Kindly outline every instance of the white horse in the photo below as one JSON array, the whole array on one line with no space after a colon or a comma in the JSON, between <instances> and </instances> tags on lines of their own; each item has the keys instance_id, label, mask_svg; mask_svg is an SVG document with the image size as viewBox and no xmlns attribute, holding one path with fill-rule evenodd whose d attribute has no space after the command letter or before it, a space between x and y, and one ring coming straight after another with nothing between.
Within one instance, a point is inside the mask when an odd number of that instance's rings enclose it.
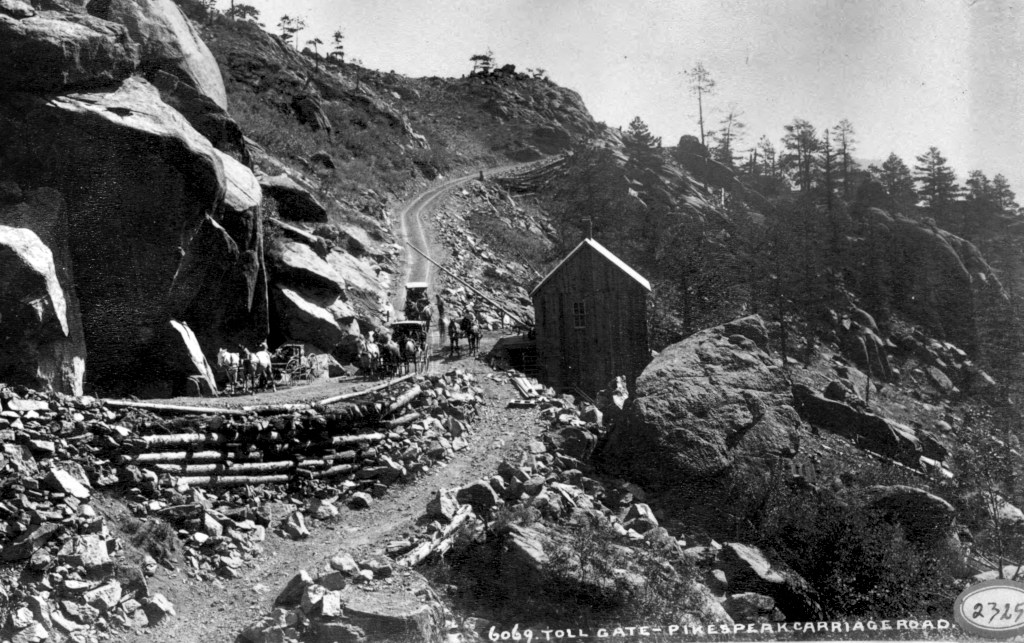
<instances>
[{"instance_id":1,"label":"white horse","mask_svg":"<svg viewBox=\"0 0 1024 643\"><path fill-rule=\"evenodd\" d=\"M268 383L276 392L276 383L273 376L270 353L265 350L261 350L253 352L243 347L242 349L241 358L244 369L244 380L249 380L251 383L251 390L254 395L256 388L259 384L265 388Z\"/></svg>"},{"instance_id":2,"label":"white horse","mask_svg":"<svg viewBox=\"0 0 1024 643\"><path fill-rule=\"evenodd\" d=\"M359 337L357 340L358 354L361 369L372 377L376 375L381 365L381 358L380 347L376 343L372 341L372 330L369 338Z\"/></svg>"},{"instance_id":3,"label":"white horse","mask_svg":"<svg viewBox=\"0 0 1024 643\"><path fill-rule=\"evenodd\" d=\"M224 348L220 348L217 355L217 364L226 374L229 391L233 394L237 386L239 370L241 366L241 358L239 353L233 353L228 351Z\"/></svg>"}]
</instances>

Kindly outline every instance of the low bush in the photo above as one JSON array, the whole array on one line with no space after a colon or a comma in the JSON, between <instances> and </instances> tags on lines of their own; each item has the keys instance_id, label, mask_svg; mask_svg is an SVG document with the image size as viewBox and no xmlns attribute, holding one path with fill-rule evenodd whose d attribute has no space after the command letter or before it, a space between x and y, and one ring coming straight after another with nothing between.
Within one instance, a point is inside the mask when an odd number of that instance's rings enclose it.
<instances>
[{"instance_id":1,"label":"low bush","mask_svg":"<svg viewBox=\"0 0 1024 643\"><path fill-rule=\"evenodd\" d=\"M756 544L773 560L782 561L815 586L828 617L890 617L895 614L926 617L936 612L948 611L959 590L959 582L950 573L956 566L957 553L942 542L926 545L909 541L900 525L887 521L883 515L849 503L829 490L795 487L787 484L779 470L766 475L747 473L735 475L729 494L734 499L732 517L737 540Z\"/></svg>"}]
</instances>

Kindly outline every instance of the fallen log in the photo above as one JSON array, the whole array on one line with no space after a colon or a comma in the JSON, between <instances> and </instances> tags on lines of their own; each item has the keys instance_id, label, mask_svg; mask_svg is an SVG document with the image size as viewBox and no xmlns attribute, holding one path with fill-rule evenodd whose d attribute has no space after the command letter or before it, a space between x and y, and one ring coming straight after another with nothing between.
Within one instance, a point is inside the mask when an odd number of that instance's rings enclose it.
<instances>
[{"instance_id":1,"label":"fallen log","mask_svg":"<svg viewBox=\"0 0 1024 643\"><path fill-rule=\"evenodd\" d=\"M179 451L127 454L121 454L115 459L122 464L136 464L159 463L186 461L205 462L203 461L240 460L254 461L262 459L261 451L237 452L214 450L204 451Z\"/></svg>"},{"instance_id":2,"label":"fallen log","mask_svg":"<svg viewBox=\"0 0 1024 643\"><path fill-rule=\"evenodd\" d=\"M422 417L420 413L416 411L414 411L392 420L385 420L382 424L390 428L407 425Z\"/></svg>"},{"instance_id":3,"label":"fallen log","mask_svg":"<svg viewBox=\"0 0 1024 643\"><path fill-rule=\"evenodd\" d=\"M392 415L409 404L423 392L419 385L415 385L400 396L392 403L388 407L384 415L385 417Z\"/></svg>"},{"instance_id":4,"label":"fallen log","mask_svg":"<svg viewBox=\"0 0 1024 643\"><path fill-rule=\"evenodd\" d=\"M279 483L286 483L290 481L293 476L286 474L280 474L276 475L260 475L254 476L250 475L228 476L184 476L176 478L178 482L187 484L194 487L211 486L236 486L255 485Z\"/></svg>"},{"instance_id":5,"label":"fallen log","mask_svg":"<svg viewBox=\"0 0 1024 643\"><path fill-rule=\"evenodd\" d=\"M363 390L343 394L327 398L314 404L314 407L320 407L349 399L357 398L366 394L385 389L396 384L407 380L416 376L415 372Z\"/></svg>"},{"instance_id":6,"label":"fallen log","mask_svg":"<svg viewBox=\"0 0 1024 643\"><path fill-rule=\"evenodd\" d=\"M345 462L352 462L356 460L358 454L353 449L323 456L326 461L338 463ZM375 450L373 455L376 455Z\"/></svg>"},{"instance_id":7,"label":"fallen log","mask_svg":"<svg viewBox=\"0 0 1024 643\"><path fill-rule=\"evenodd\" d=\"M175 446L206 443L217 444L228 443L239 440L238 435L212 432L203 434L198 433L142 436L138 439L145 443L146 447L167 446ZM250 440L276 441L283 437L277 432L270 431L258 434Z\"/></svg>"},{"instance_id":8,"label":"fallen log","mask_svg":"<svg viewBox=\"0 0 1024 643\"><path fill-rule=\"evenodd\" d=\"M241 407L247 413L254 413L258 415L272 415L297 412L309 410L313 407L309 404L297 404L258 405Z\"/></svg>"},{"instance_id":9,"label":"fallen log","mask_svg":"<svg viewBox=\"0 0 1024 643\"><path fill-rule=\"evenodd\" d=\"M370 433L366 434L360 434L339 436L335 436L331 439L331 443L335 446L365 443L375 443L384 440L386 436L382 433Z\"/></svg>"},{"instance_id":10,"label":"fallen log","mask_svg":"<svg viewBox=\"0 0 1024 643\"><path fill-rule=\"evenodd\" d=\"M195 406L182 406L158 403L140 402L125 400L117 400L105 399L101 401L102 405L112 408L132 408L167 413L198 414L208 414L238 416L246 416L248 412L238 409Z\"/></svg>"},{"instance_id":11,"label":"fallen log","mask_svg":"<svg viewBox=\"0 0 1024 643\"><path fill-rule=\"evenodd\" d=\"M324 467L328 464L322 460L306 460L301 462L287 461L227 464L223 463L207 464L158 464L151 467L158 472L174 475L218 475L229 474L233 475L266 474L293 471L300 466L309 468Z\"/></svg>"},{"instance_id":12,"label":"fallen log","mask_svg":"<svg viewBox=\"0 0 1024 643\"><path fill-rule=\"evenodd\" d=\"M313 473L313 476L318 479L325 479L342 475L345 475L358 469L358 466L351 464L339 464L331 467L323 471Z\"/></svg>"},{"instance_id":13,"label":"fallen log","mask_svg":"<svg viewBox=\"0 0 1024 643\"><path fill-rule=\"evenodd\" d=\"M399 564L410 567L420 564L436 551L442 549L449 550L454 536L461 526L472 517L476 517L470 505L463 505L458 510L448 525L431 540L422 543L409 552L398 559Z\"/></svg>"}]
</instances>

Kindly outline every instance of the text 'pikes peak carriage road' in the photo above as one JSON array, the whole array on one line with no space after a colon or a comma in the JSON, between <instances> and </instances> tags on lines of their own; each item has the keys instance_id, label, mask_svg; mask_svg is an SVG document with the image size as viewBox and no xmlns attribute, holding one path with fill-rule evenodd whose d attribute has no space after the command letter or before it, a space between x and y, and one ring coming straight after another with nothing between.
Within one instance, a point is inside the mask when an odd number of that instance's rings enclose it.
<instances>
[{"instance_id":1,"label":"text 'pikes peak carriage road'","mask_svg":"<svg viewBox=\"0 0 1024 643\"><path fill-rule=\"evenodd\" d=\"M665 146L639 116L622 129L594 121L579 93L488 53L468 53L462 78L414 77L371 69L346 55L346 31L330 35L296 15L259 23L263 5L192 0L0 0L0 598L0 641L446 642L571 636L633 640L691 640L711 633L759 640L863 631L883 638L887 622L948 639L967 636L954 612L957 596L981 582L1016 578L1024 561L1020 391L1024 349L1024 225L1007 179L974 171L961 189L947 160L933 147L910 169L895 153L879 165L859 162L850 121L822 130L797 117L776 149L767 135L740 155L744 127L734 109L717 129L706 123L716 84L700 62L683 76L699 115L675 146Z\"/></svg>"}]
</instances>

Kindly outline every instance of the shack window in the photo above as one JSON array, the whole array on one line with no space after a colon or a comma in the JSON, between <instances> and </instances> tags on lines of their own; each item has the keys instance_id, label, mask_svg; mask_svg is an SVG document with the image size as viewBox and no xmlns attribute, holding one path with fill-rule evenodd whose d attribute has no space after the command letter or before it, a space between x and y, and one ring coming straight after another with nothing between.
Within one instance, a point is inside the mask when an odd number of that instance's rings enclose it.
<instances>
[{"instance_id":1,"label":"shack window","mask_svg":"<svg viewBox=\"0 0 1024 643\"><path fill-rule=\"evenodd\" d=\"M586 327L585 302L573 302L573 323L575 329L582 329Z\"/></svg>"}]
</instances>

